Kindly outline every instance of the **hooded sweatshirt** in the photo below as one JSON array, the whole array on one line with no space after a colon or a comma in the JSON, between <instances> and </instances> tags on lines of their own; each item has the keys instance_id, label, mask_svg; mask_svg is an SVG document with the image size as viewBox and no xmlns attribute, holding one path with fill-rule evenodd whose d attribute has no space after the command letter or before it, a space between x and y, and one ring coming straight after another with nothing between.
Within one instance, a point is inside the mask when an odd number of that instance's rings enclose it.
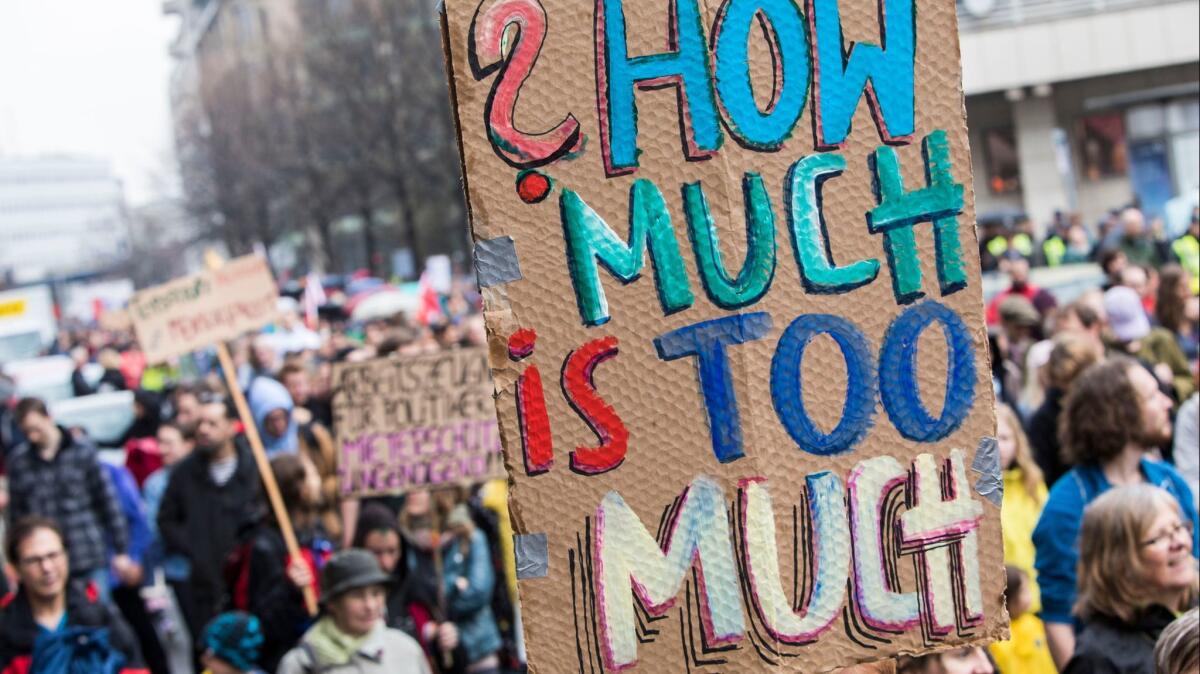
<instances>
[{"instance_id":1,"label":"hooded sweatshirt","mask_svg":"<svg viewBox=\"0 0 1200 674\"><path fill-rule=\"evenodd\" d=\"M249 407L262 439L265 449L269 456L274 456L280 453L295 453L298 449L298 427L293 415L294 404L286 388L276 380L265 377L258 377L253 380L247 395ZM265 430L265 418L272 412L280 409L284 410L288 417L288 426L283 436L273 436Z\"/></svg>"}]
</instances>

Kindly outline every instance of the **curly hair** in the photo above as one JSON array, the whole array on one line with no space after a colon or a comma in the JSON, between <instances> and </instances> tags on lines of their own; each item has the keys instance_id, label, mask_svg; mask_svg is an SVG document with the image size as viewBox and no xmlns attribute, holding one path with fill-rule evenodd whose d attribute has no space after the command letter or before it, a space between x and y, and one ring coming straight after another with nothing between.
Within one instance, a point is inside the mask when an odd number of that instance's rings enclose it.
<instances>
[{"instance_id":1,"label":"curly hair","mask_svg":"<svg viewBox=\"0 0 1200 674\"><path fill-rule=\"evenodd\" d=\"M1059 420L1058 436L1064 461L1069 465L1102 464L1119 455L1126 445L1137 438L1143 424L1140 399L1130 380L1130 369L1141 366L1128 357L1114 356L1103 362L1090 366L1074 381L1064 403L1064 408Z\"/></svg>"}]
</instances>

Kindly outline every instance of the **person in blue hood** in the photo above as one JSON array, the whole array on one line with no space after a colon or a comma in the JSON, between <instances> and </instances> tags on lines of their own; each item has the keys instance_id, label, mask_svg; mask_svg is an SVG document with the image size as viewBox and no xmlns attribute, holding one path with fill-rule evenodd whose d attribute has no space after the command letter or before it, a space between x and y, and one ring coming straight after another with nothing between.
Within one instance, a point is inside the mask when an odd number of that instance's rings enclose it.
<instances>
[{"instance_id":1,"label":"person in blue hood","mask_svg":"<svg viewBox=\"0 0 1200 674\"><path fill-rule=\"evenodd\" d=\"M295 453L299 450L298 427L293 416L294 405L290 395L284 386L275 380L265 377L258 377L253 380L247 395L249 407L262 439L265 450L272 457L280 453Z\"/></svg>"},{"instance_id":2,"label":"person in blue hood","mask_svg":"<svg viewBox=\"0 0 1200 674\"><path fill-rule=\"evenodd\" d=\"M268 455L272 457L285 453L300 454L312 463L321 479L322 502L319 507L321 524L332 540L341 540L342 520L338 508L336 462L335 448L332 435L325 427L314 421L299 425L294 414L295 404L288 390L277 380L261 376L254 379L247 393L248 404Z\"/></svg>"}]
</instances>

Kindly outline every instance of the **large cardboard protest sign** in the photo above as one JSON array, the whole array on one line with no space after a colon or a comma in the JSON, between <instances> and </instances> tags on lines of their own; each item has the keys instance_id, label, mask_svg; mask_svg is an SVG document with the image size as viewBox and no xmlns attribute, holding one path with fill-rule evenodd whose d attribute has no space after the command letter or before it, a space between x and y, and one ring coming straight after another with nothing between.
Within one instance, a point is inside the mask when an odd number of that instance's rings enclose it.
<instances>
[{"instance_id":1,"label":"large cardboard protest sign","mask_svg":"<svg viewBox=\"0 0 1200 674\"><path fill-rule=\"evenodd\" d=\"M334 373L335 391L333 401L339 451L339 480L343 496L363 496L403 493L411 489L477 482L504 475L486 348L471 348L420 356L386 358L338 366Z\"/></svg>"},{"instance_id":2,"label":"large cardboard protest sign","mask_svg":"<svg viewBox=\"0 0 1200 674\"><path fill-rule=\"evenodd\" d=\"M817 671L1005 636L999 472L979 273L954 1L943 0L446 0L443 18L505 459L509 471L523 622L533 672Z\"/></svg>"},{"instance_id":3,"label":"large cardboard protest sign","mask_svg":"<svg viewBox=\"0 0 1200 674\"><path fill-rule=\"evenodd\" d=\"M149 363L156 363L235 338L246 332L257 330L274 321L277 316L278 289L266 260L257 255L249 255L228 261L218 268L207 270L138 292L130 299L128 311L141 347Z\"/></svg>"}]
</instances>

